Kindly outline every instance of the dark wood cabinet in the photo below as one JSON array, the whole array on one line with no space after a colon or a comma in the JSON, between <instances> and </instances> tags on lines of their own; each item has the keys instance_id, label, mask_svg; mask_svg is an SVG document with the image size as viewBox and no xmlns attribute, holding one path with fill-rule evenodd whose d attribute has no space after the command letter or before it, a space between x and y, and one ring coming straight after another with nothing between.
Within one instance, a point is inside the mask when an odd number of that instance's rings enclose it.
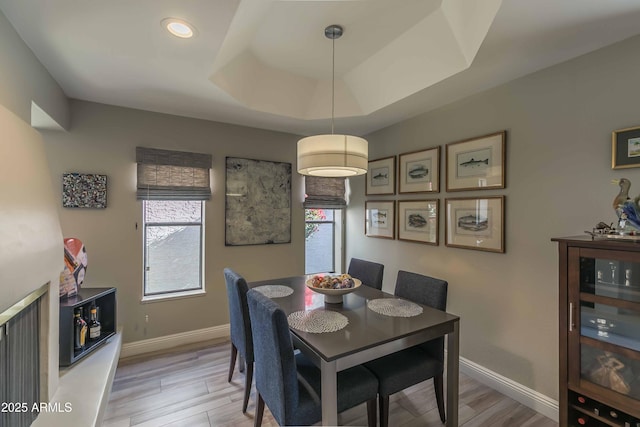
<instances>
[{"instance_id":1,"label":"dark wood cabinet","mask_svg":"<svg viewBox=\"0 0 640 427\"><path fill-rule=\"evenodd\" d=\"M553 238L559 245L559 396L559 419L561 427L586 425L632 427L640 427L640 242L579 237Z\"/></svg>"},{"instance_id":2,"label":"dark wood cabinet","mask_svg":"<svg viewBox=\"0 0 640 427\"><path fill-rule=\"evenodd\" d=\"M116 319L117 304L116 299L116 288L81 288L76 295L60 300L60 310L59 323L60 327L59 342L59 366L70 366L92 352L116 333L117 324ZM90 307L94 305L97 307L98 319L101 324L101 335L96 339L86 340L84 348L80 350L74 350L74 313L77 309L81 309L85 320L89 319Z\"/></svg>"}]
</instances>

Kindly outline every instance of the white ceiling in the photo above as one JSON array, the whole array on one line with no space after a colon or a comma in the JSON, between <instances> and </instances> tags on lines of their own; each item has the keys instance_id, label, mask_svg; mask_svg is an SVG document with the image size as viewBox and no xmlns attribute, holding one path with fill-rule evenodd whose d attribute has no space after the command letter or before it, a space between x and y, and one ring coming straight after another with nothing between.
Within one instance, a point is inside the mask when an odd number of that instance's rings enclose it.
<instances>
[{"instance_id":1,"label":"white ceiling","mask_svg":"<svg viewBox=\"0 0 640 427\"><path fill-rule=\"evenodd\" d=\"M362 135L505 82L640 33L640 0L284 0L113 0L102 2L91 0L0 0L0 9L70 98L307 135L330 132L331 96L331 42L323 36L325 26L336 23L345 27L345 35L336 41L336 132ZM185 41L169 35L159 24L166 17L182 18L196 26L197 36Z\"/></svg>"}]
</instances>

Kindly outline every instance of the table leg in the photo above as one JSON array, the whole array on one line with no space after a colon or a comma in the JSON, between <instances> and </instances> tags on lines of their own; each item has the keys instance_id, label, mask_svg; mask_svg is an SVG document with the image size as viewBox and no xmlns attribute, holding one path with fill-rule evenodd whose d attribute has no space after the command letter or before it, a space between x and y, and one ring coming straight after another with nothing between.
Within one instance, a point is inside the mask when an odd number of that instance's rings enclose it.
<instances>
[{"instance_id":1,"label":"table leg","mask_svg":"<svg viewBox=\"0 0 640 427\"><path fill-rule=\"evenodd\" d=\"M321 390L322 412L322 426L338 426L337 411L337 378L336 361L328 362L321 360Z\"/></svg>"},{"instance_id":2,"label":"table leg","mask_svg":"<svg viewBox=\"0 0 640 427\"><path fill-rule=\"evenodd\" d=\"M447 344L448 348L447 355L447 392L446 411L447 415L446 424L447 427L458 427L459 374L459 321L454 322L454 328L453 332L449 333L447 337Z\"/></svg>"}]
</instances>

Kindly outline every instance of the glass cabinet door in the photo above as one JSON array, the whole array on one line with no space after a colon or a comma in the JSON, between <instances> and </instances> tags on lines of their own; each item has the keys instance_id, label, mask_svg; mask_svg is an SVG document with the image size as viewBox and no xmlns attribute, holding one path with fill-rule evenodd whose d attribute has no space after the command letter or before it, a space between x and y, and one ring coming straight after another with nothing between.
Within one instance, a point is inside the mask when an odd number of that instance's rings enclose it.
<instances>
[{"instance_id":1,"label":"glass cabinet door","mask_svg":"<svg viewBox=\"0 0 640 427\"><path fill-rule=\"evenodd\" d=\"M569 381L580 387L592 388L594 384L597 389L631 402L640 405L640 257L613 251L599 251L582 249L580 253L579 264L579 291L570 296L572 323L569 335L570 358Z\"/></svg>"}]
</instances>

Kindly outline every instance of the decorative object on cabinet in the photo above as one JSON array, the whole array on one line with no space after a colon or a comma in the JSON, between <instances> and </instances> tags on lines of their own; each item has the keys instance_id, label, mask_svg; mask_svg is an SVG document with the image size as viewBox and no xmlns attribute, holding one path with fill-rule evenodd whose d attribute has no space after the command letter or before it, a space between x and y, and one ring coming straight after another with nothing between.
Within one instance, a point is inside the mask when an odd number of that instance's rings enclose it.
<instances>
[{"instance_id":1,"label":"decorative object on cabinet","mask_svg":"<svg viewBox=\"0 0 640 427\"><path fill-rule=\"evenodd\" d=\"M63 173L63 188L62 201L63 207L72 208L107 208L107 175L74 173Z\"/></svg>"},{"instance_id":2,"label":"decorative object on cabinet","mask_svg":"<svg viewBox=\"0 0 640 427\"><path fill-rule=\"evenodd\" d=\"M291 163L247 159L232 157L226 157L225 230L225 245L230 246L291 243Z\"/></svg>"},{"instance_id":3,"label":"decorative object on cabinet","mask_svg":"<svg viewBox=\"0 0 640 427\"><path fill-rule=\"evenodd\" d=\"M559 274L559 423L561 427L573 425L581 419L599 426L640 426L640 247L636 242L595 239L585 236L551 239L558 243Z\"/></svg>"},{"instance_id":4,"label":"decorative object on cabinet","mask_svg":"<svg viewBox=\"0 0 640 427\"><path fill-rule=\"evenodd\" d=\"M402 194L408 193L439 192L440 147L438 146L418 151L405 153L399 155L399 193Z\"/></svg>"},{"instance_id":5,"label":"decorative object on cabinet","mask_svg":"<svg viewBox=\"0 0 640 427\"><path fill-rule=\"evenodd\" d=\"M366 186L366 195L391 195L395 194L395 156L388 157L374 160L368 162L368 168Z\"/></svg>"},{"instance_id":6,"label":"decorative object on cabinet","mask_svg":"<svg viewBox=\"0 0 640 427\"><path fill-rule=\"evenodd\" d=\"M439 202L436 198L435 200L404 200L398 201L398 240L411 241L435 245L438 245L439 215Z\"/></svg>"},{"instance_id":7,"label":"decorative object on cabinet","mask_svg":"<svg viewBox=\"0 0 640 427\"><path fill-rule=\"evenodd\" d=\"M502 253L505 253L504 219L504 196L493 196L482 198L451 198L445 199L445 210L446 214L445 225L445 242L446 246Z\"/></svg>"},{"instance_id":8,"label":"decorative object on cabinet","mask_svg":"<svg viewBox=\"0 0 640 427\"><path fill-rule=\"evenodd\" d=\"M496 133L452 143L446 144L446 191L455 191L505 188L505 158L506 130Z\"/></svg>"},{"instance_id":9,"label":"decorative object on cabinet","mask_svg":"<svg viewBox=\"0 0 640 427\"><path fill-rule=\"evenodd\" d=\"M61 274L59 294L60 298L73 296L77 293L84 281L87 267L87 253L84 245L78 238L64 238L64 268Z\"/></svg>"},{"instance_id":10,"label":"decorative object on cabinet","mask_svg":"<svg viewBox=\"0 0 640 427\"><path fill-rule=\"evenodd\" d=\"M365 235L369 237L377 237L382 238L395 239L395 201L365 201Z\"/></svg>"},{"instance_id":11,"label":"decorative object on cabinet","mask_svg":"<svg viewBox=\"0 0 640 427\"><path fill-rule=\"evenodd\" d=\"M635 127L631 128L621 129L612 132L612 169L620 169L636 167L640 167L640 127Z\"/></svg>"},{"instance_id":12,"label":"decorative object on cabinet","mask_svg":"<svg viewBox=\"0 0 640 427\"><path fill-rule=\"evenodd\" d=\"M109 338L115 334L117 326L116 319L117 306L116 295L116 288L83 288L78 290L78 293L74 296L60 301L59 320L60 331L59 336L59 366L68 366L75 363L95 350ZM99 337L90 338L88 331L85 331L86 335L82 337L77 337L80 342L74 345L75 338L74 317L76 313L80 313L80 318L86 322L90 317L91 308L96 306L97 319L101 324Z\"/></svg>"},{"instance_id":13,"label":"decorative object on cabinet","mask_svg":"<svg viewBox=\"0 0 640 427\"><path fill-rule=\"evenodd\" d=\"M629 191L631 183L627 178L622 178L619 180L612 181L620 186L620 190L614 199L612 204L618 218L618 222L617 233L622 234L630 234L635 235L640 229L640 210L638 204L639 196L633 199L633 200L629 198Z\"/></svg>"}]
</instances>

